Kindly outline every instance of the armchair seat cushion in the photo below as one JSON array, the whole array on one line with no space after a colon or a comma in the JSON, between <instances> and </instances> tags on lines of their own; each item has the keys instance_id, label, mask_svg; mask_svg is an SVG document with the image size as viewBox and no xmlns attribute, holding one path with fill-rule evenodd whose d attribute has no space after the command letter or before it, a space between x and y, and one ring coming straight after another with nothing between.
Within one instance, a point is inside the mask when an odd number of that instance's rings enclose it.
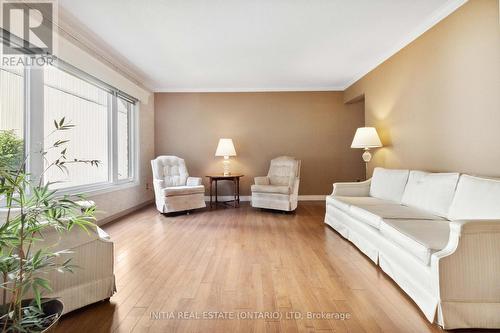
<instances>
[{"instance_id":1,"label":"armchair seat cushion","mask_svg":"<svg viewBox=\"0 0 500 333\"><path fill-rule=\"evenodd\" d=\"M380 230L383 236L395 243L413 255L426 265L429 265L432 253L441 250L447 245L450 232L450 225L449 221L443 220L406 220L384 219L380 226Z\"/></svg>"},{"instance_id":2,"label":"armchair seat cushion","mask_svg":"<svg viewBox=\"0 0 500 333\"><path fill-rule=\"evenodd\" d=\"M251 186L251 190L252 192L263 193L271 193L286 194L290 194L292 189L288 186L280 185L253 185Z\"/></svg>"},{"instance_id":3,"label":"armchair seat cushion","mask_svg":"<svg viewBox=\"0 0 500 333\"><path fill-rule=\"evenodd\" d=\"M206 192L203 185L198 185L196 186L181 186L167 187L163 189L163 193L165 197L173 196L188 195L202 193Z\"/></svg>"}]
</instances>

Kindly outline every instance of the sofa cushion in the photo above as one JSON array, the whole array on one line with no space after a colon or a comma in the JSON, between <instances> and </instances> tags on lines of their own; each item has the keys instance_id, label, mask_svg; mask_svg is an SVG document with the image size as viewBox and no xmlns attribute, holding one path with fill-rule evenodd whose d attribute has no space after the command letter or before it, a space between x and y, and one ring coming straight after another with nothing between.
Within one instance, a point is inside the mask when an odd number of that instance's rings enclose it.
<instances>
[{"instance_id":1,"label":"sofa cushion","mask_svg":"<svg viewBox=\"0 0 500 333\"><path fill-rule=\"evenodd\" d=\"M163 189L163 192L165 196L173 196L188 195L193 194L204 193L205 191L203 184L198 186L181 186L167 187Z\"/></svg>"},{"instance_id":2,"label":"sofa cushion","mask_svg":"<svg viewBox=\"0 0 500 333\"><path fill-rule=\"evenodd\" d=\"M385 203L378 205L364 205L362 204L350 207L350 215L376 228L380 228L380 225L383 219L402 219L425 220L443 220L442 218L425 211L416 208L405 206L395 203Z\"/></svg>"},{"instance_id":3,"label":"sofa cushion","mask_svg":"<svg viewBox=\"0 0 500 333\"><path fill-rule=\"evenodd\" d=\"M372 197L359 197L337 196L326 196L326 203L332 205L339 209L344 211L348 211L351 206L364 205L362 206L375 205L386 204L391 203L390 201L376 198Z\"/></svg>"},{"instance_id":4,"label":"sofa cushion","mask_svg":"<svg viewBox=\"0 0 500 333\"><path fill-rule=\"evenodd\" d=\"M251 188L251 192L267 193L291 194L291 188L288 186L268 185L252 185Z\"/></svg>"},{"instance_id":5,"label":"sofa cushion","mask_svg":"<svg viewBox=\"0 0 500 333\"><path fill-rule=\"evenodd\" d=\"M426 265L429 265L432 253L443 249L447 244L450 231L450 222L445 220L438 221L436 220L404 220L384 219L380 226L380 230L382 235L413 255Z\"/></svg>"},{"instance_id":6,"label":"sofa cushion","mask_svg":"<svg viewBox=\"0 0 500 333\"><path fill-rule=\"evenodd\" d=\"M394 201L400 203L402 198L407 181L408 180L409 170L386 169L377 167L374 171L371 181L370 192L370 196L381 199L389 200Z\"/></svg>"},{"instance_id":7,"label":"sofa cushion","mask_svg":"<svg viewBox=\"0 0 500 333\"><path fill-rule=\"evenodd\" d=\"M462 175L459 180L453 201L449 213L449 219L453 220L476 219L500 219L500 180L488 179L466 175Z\"/></svg>"},{"instance_id":8,"label":"sofa cushion","mask_svg":"<svg viewBox=\"0 0 500 333\"><path fill-rule=\"evenodd\" d=\"M416 207L433 213L442 217L447 217L449 209L451 205L459 177L459 173L431 173L412 170L409 175L408 181L402 199L402 203L406 205Z\"/></svg>"}]
</instances>

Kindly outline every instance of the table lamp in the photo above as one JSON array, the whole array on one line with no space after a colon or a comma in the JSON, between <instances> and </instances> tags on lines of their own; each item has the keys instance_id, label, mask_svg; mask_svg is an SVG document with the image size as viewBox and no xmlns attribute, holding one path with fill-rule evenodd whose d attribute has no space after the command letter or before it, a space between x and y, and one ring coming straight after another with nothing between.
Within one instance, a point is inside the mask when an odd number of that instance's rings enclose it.
<instances>
[{"instance_id":1,"label":"table lamp","mask_svg":"<svg viewBox=\"0 0 500 333\"><path fill-rule=\"evenodd\" d=\"M232 139L228 138L221 138L219 140L215 155L216 156L223 156L224 158L223 164L224 176L228 176L231 175L230 168L230 162L229 157L232 156L236 156L236 153Z\"/></svg>"},{"instance_id":2,"label":"table lamp","mask_svg":"<svg viewBox=\"0 0 500 333\"><path fill-rule=\"evenodd\" d=\"M353 140L350 148L362 148L365 150L362 156L365 163L367 163L371 160L372 156L368 149L373 148L382 147L382 144L375 128L373 127L362 127L357 129Z\"/></svg>"}]
</instances>

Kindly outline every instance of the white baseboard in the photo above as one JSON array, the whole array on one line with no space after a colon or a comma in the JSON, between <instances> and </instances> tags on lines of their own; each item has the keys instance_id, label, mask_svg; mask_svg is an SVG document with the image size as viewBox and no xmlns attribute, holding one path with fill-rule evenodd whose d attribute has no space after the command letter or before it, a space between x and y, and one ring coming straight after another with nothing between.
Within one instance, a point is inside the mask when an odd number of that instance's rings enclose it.
<instances>
[{"instance_id":1,"label":"white baseboard","mask_svg":"<svg viewBox=\"0 0 500 333\"><path fill-rule=\"evenodd\" d=\"M326 195L299 195L298 198L299 201L324 201L326 197ZM218 200L221 201L227 201L232 200L235 198L232 196L218 196ZM251 201L251 196L240 196L240 201L244 202L246 201L247 202ZM209 196L205 196L205 201L210 201L210 197ZM213 199L214 201L214 196Z\"/></svg>"},{"instance_id":2,"label":"white baseboard","mask_svg":"<svg viewBox=\"0 0 500 333\"><path fill-rule=\"evenodd\" d=\"M299 195L298 198L299 201L325 201L326 197L326 195Z\"/></svg>"}]
</instances>

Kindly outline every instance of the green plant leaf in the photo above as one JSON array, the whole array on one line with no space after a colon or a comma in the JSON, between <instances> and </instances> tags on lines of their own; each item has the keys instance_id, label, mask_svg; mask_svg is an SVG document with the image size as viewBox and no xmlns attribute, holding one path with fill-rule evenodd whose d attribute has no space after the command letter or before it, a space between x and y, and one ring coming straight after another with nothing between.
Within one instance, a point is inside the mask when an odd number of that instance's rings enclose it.
<instances>
[{"instance_id":1,"label":"green plant leaf","mask_svg":"<svg viewBox=\"0 0 500 333\"><path fill-rule=\"evenodd\" d=\"M52 291L52 287L50 285L49 281L46 279L37 277L34 282L39 286L50 292Z\"/></svg>"},{"instance_id":2,"label":"green plant leaf","mask_svg":"<svg viewBox=\"0 0 500 333\"><path fill-rule=\"evenodd\" d=\"M40 291L37 286L38 285L33 285L32 287L33 291L34 299L36 303L38 308L41 309L41 295Z\"/></svg>"}]
</instances>

